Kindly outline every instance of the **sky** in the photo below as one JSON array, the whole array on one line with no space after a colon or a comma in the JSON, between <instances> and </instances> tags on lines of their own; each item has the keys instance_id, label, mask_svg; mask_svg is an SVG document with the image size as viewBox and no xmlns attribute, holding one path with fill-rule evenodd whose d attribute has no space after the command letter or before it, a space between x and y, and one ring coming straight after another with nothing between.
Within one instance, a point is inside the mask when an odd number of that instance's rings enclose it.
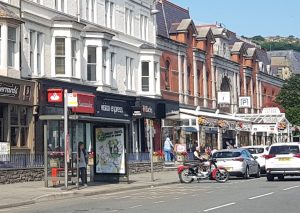
<instances>
[{"instance_id":1,"label":"sky","mask_svg":"<svg viewBox=\"0 0 300 213\"><path fill-rule=\"evenodd\" d=\"M228 29L237 33L237 35L251 37L256 35L269 36L286 36L293 35L300 38L300 0L169 0L172 2L185 8L189 8L191 17L194 20L195 24L221 23Z\"/></svg>"}]
</instances>

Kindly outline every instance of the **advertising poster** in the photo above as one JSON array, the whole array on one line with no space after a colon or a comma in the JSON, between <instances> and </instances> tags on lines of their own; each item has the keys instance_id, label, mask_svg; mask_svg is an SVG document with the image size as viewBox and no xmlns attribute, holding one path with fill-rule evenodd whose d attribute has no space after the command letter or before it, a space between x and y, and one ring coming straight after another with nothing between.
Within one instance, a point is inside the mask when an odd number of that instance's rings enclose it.
<instances>
[{"instance_id":1,"label":"advertising poster","mask_svg":"<svg viewBox=\"0 0 300 213\"><path fill-rule=\"evenodd\" d=\"M0 142L0 162L2 162L9 161L10 159L10 143L6 142Z\"/></svg>"},{"instance_id":2,"label":"advertising poster","mask_svg":"<svg viewBox=\"0 0 300 213\"><path fill-rule=\"evenodd\" d=\"M109 174L126 174L125 167L125 160L124 137L124 128L95 128L96 150L96 173Z\"/></svg>"}]
</instances>

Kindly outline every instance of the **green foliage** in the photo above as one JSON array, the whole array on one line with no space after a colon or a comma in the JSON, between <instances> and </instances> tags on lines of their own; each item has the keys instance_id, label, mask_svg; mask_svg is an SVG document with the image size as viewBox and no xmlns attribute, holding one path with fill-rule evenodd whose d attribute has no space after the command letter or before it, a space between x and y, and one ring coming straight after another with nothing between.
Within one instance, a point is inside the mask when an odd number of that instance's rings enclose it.
<instances>
[{"instance_id":1,"label":"green foliage","mask_svg":"<svg viewBox=\"0 0 300 213\"><path fill-rule=\"evenodd\" d=\"M300 51L300 39L295 37L296 36L291 35L285 38L284 37L276 36L271 39L268 39L263 37L259 35L249 38L254 42L260 45L261 45L262 48L268 50L293 50Z\"/></svg>"},{"instance_id":2,"label":"green foliage","mask_svg":"<svg viewBox=\"0 0 300 213\"><path fill-rule=\"evenodd\" d=\"M279 94L276 99L276 102L282 106L285 110L287 119L293 124L299 126L300 126L300 75L293 75L290 79L286 81L286 82L283 86L280 93Z\"/></svg>"}]
</instances>

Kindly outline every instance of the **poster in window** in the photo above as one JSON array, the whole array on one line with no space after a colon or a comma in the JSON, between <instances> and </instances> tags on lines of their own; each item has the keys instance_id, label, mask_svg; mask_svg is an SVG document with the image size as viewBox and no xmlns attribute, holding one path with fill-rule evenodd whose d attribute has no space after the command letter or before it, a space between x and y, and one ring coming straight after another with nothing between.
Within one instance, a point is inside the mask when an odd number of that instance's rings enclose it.
<instances>
[{"instance_id":1,"label":"poster in window","mask_svg":"<svg viewBox=\"0 0 300 213\"><path fill-rule=\"evenodd\" d=\"M126 174L125 167L125 160L124 137L124 128L95 128L96 148L96 173L105 174Z\"/></svg>"}]
</instances>

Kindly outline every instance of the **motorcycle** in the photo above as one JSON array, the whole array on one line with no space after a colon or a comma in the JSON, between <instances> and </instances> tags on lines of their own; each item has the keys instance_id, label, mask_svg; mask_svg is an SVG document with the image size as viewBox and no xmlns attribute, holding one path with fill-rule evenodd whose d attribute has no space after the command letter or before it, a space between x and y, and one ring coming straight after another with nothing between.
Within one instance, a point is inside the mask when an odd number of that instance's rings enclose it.
<instances>
[{"instance_id":1,"label":"motorcycle","mask_svg":"<svg viewBox=\"0 0 300 213\"><path fill-rule=\"evenodd\" d=\"M220 183L224 183L228 181L229 177L229 172L223 167L218 167L216 164L217 161L214 159L210 159L207 161L202 163L201 168L200 170L199 166L200 168L199 162L195 162L185 163L184 164L179 166L177 170L179 177L181 183L190 183L195 180L199 181L204 179L208 179L215 180Z\"/></svg>"}]
</instances>

